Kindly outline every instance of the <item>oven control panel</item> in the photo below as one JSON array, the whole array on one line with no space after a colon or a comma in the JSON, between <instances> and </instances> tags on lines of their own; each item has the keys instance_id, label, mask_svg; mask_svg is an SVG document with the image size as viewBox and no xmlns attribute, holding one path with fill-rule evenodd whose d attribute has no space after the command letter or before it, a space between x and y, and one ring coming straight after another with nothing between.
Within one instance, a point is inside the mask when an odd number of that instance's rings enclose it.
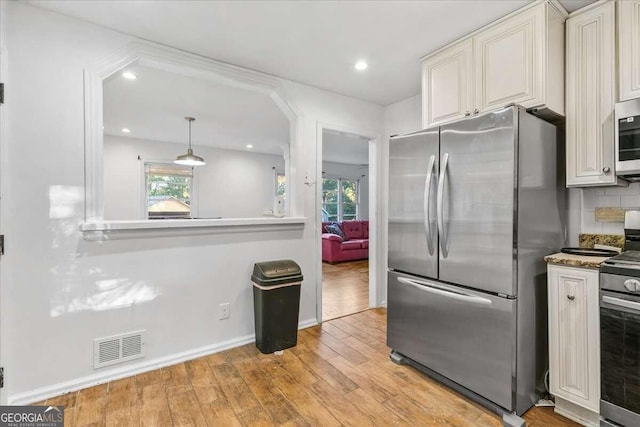
<instances>
[{"instance_id":1,"label":"oven control panel","mask_svg":"<svg viewBox=\"0 0 640 427\"><path fill-rule=\"evenodd\" d=\"M636 279L628 279L624 281L624 286L628 292L640 292L640 281Z\"/></svg>"}]
</instances>

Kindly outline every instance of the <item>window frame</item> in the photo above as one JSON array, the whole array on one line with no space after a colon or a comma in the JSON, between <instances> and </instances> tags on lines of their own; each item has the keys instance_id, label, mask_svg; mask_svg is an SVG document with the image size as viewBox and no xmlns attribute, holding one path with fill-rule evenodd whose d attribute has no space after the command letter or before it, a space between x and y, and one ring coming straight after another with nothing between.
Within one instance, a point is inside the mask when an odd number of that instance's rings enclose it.
<instances>
[{"instance_id":1,"label":"window frame","mask_svg":"<svg viewBox=\"0 0 640 427\"><path fill-rule=\"evenodd\" d=\"M340 206L340 216L342 221L344 221L344 193L342 185L343 181L350 181L355 183L355 202L353 203L355 206L355 217L351 220L360 220L360 179L344 178L339 178L339 188L340 200L339 198Z\"/></svg>"},{"instance_id":2,"label":"window frame","mask_svg":"<svg viewBox=\"0 0 640 427\"><path fill-rule=\"evenodd\" d=\"M282 195L286 201L287 196L286 191L287 186L286 183L286 174L283 170L274 169L274 196L279 196L280 194L278 193L279 187L279 177L283 177L284 183L284 192Z\"/></svg>"},{"instance_id":3,"label":"window frame","mask_svg":"<svg viewBox=\"0 0 640 427\"><path fill-rule=\"evenodd\" d=\"M344 202L343 198L344 194L342 184L343 181L350 181L355 182L356 187L355 218L347 220L360 220L360 179L343 177L329 177L322 177L322 192L324 195L324 184L325 180L337 180L337 186L338 197L337 206L337 218L335 221L344 221ZM328 212L326 209L327 205L335 205L335 202L327 203L323 199L321 208ZM329 219L329 221L334 221L334 220Z\"/></svg>"},{"instance_id":4,"label":"window frame","mask_svg":"<svg viewBox=\"0 0 640 427\"><path fill-rule=\"evenodd\" d=\"M190 193L190 212L189 217L179 217L173 219L190 219L197 218L198 214L197 205L197 168L193 166L187 166L179 165L167 160L146 160L140 159L140 177L141 175L140 184L140 218L144 220L156 221L161 220L161 218L151 219L148 215L148 192L147 169L147 165L161 165L182 170L191 170Z\"/></svg>"}]
</instances>

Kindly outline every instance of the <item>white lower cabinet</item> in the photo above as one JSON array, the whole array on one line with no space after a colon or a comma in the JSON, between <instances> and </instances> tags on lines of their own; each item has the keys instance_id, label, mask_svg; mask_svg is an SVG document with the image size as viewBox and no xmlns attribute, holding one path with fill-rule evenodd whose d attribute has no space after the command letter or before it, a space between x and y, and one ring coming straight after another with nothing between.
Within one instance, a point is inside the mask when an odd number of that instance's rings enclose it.
<instances>
[{"instance_id":1,"label":"white lower cabinet","mask_svg":"<svg viewBox=\"0 0 640 427\"><path fill-rule=\"evenodd\" d=\"M600 373L599 298L599 276L597 270L553 265L548 265L549 353L549 385L551 394L556 397L556 412L585 425L599 425Z\"/></svg>"}]
</instances>

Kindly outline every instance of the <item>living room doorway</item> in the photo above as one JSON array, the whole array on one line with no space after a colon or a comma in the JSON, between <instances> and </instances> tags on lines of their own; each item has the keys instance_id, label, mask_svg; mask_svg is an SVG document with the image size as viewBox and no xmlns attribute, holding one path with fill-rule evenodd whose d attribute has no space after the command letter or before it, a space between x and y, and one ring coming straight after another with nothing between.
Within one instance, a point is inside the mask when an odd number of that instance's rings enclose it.
<instances>
[{"instance_id":1,"label":"living room doorway","mask_svg":"<svg viewBox=\"0 0 640 427\"><path fill-rule=\"evenodd\" d=\"M369 288L369 197L370 193L369 152L370 138L351 133L328 129L322 129L322 165L321 180L318 184L321 191L321 202L320 206L322 242L321 254L322 294L322 321L329 320L366 310L370 307Z\"/></svg>"}]
</instances>

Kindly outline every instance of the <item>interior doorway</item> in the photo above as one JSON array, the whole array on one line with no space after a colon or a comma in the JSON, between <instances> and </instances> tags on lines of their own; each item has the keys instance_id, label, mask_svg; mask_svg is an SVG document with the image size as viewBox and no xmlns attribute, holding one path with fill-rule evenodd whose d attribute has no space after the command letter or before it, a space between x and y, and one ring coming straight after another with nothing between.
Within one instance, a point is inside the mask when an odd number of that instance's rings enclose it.
<instances>
[{"instance_id":1,"label":"interior doorway","mask_svg":"<svg viewBox=\"0 0 640 427\"><path fill-rule=\"evenodd\" d=\"M370 138L352 133L323 128L321 157L322 171L318 185L320 192L321 241L322 311L322 321L329 320L366 310L370 307L369 255L370 251L369 203L371 195L369 153Z\"/></svg>"}]
</instances>

